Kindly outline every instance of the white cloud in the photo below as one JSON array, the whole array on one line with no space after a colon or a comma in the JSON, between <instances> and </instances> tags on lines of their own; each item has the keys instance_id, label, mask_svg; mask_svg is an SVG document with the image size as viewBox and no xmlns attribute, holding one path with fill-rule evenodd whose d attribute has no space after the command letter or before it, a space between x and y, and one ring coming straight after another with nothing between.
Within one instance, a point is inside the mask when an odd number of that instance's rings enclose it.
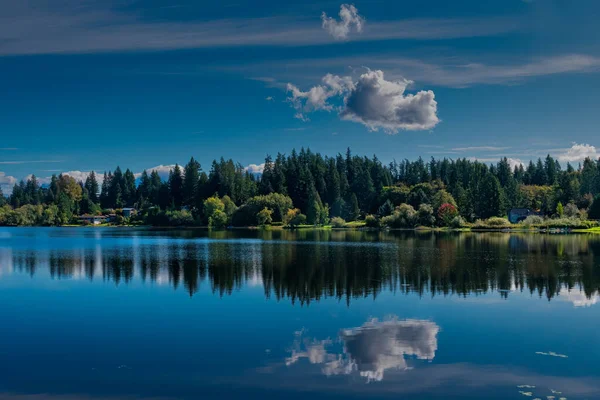
<instances>
[{"instance_id":1,"label":"white cloud","mask_svg":"<svg viewBox=\"0 0 600 400\"><path fill-rule=\"evenodd\" d=\"M39 185L49 184L51 180L51 177L40 177L36 176L36 180ZM26 181L30 180L33 176L33 174L29 174L23 179Z\"/></svg>"},{"instance_id":2,"label":"white cloud","mask_svg":"<svg viewBox=\"0 0 600 400\"><path fill-rule=\"evenodd\" d=\"M600 156L595 147L591 145L587 144L580 144L574 143L571 148L567 149L564 153L558 155L559 161L564 162L580 162L587 158L596 159Z\"/></svg>"},{"instance_id":3,"label":"white cloud","mask_svg":"<svg viewBox=\"0 0 600 400\"><path fill-rule=\"evenodd\" d=\"M589 307L596 304L600 303L600 294L597 293L592 295L588 298L585 293L581 291L577 292L568 290L564 292L562 290L559 298L565 301L572 302L573 306L578 308L583 307Z\"/></svg>"},{"instance_id":4,"label":"white cloud","mask_svg":"<svg viewBox=\"0 0 600 400\"><path fill-rule=\"evenodd\" d=\"M161 178L163 180L167 180L171 171L175 168L175 164L167 165L162 165L162 164L152 168L148 168L144 170L149 174L153 171L156 171ZM139 178L142 174L142 172L139 172L134 174L135 178Z\"/></svg>"},{"instance_id":5,"label":"white cloud","mask_svg":"<svg viewBox=\"0 0 600 400\"><path fill-rule=\"evenodd\" d=\"M245 167L245 170L252 174L259 174L263 173L265 165L264 163L260 164L251 164Z\"/></svg>"},{"instance_id":6,"label":"white cloud","mask_svg":"<svg viewBox=\"0 0 600 400\"><path fill-rule=\"evenodd\" d=\"M509 164L512 170L514 170L514 168L523 165L524 167L524 164L522 160L517 158L507 158Z\"/></svg>"},{"instance_id":7,"label":"white cloud","mask_svg":"<svg viewBox=\"0 0 600 400\"><path fill-rule=\"evenodd\" d=\"M4 195L8 195L13 192L12 191L13 186L17 183L17 179L15 177L8 175L7 176L5 172L0 172L0 190L1 188Z\"/></svg>"},{"instance_id":8,"label":"white cloud","mask_svg":"<svg viewBox=\"0 0 600 400\"><path fill-rule=\"evenodd\" d=\"M510 149L510 147L506 147L486 146L473 146L469 147L458 147L450 149L453 151L458 151L462 152L467 151L500 151L508 149Z\"/></svg>"},{"instance_id":9,"label":"white cloud","mask_svg":"<svg viewBox=\"0 0 600 400\"><path fill-rule=\"evenodd\" d=\"M433 360L437 347L437 335L440 329L438 325L430 321L418 320L398 320L394 319L387 321L372 320L359 327L343 331L340 336L344 344L345 350L356 366L361 375L370 380L382 381L385 370L394 368L407 369L405 356L412 356L424 360Z\"/></svg>"},{"instance_id":10,"label":"white cloud","mask_svg":"<svg viewBox=\"0 0 600 400\"><path fill-rule=\"evenodd\" d=\"M87 172L75 170L74 171L70 171L64 172L61 174L69 176L73 178L78 182L84 182L88 178L91 173L91 171L87 171ZM99 174L98 172L95 172L96 178L100 185L103 181L103 173Z\"/></svg>"},{"instance_id":11,"label":"white cloud","mask_svg":"<svg viewBox=\"0 0 600 400\"><path fill-rule=\"evenodd\" d=\"M296 342L295 347L292 351L292 354L286 358L285 363L288 366L294 364L304 357L312 364L323 364L331 359L331 354L328 353L325 347L332 344L330 339L318 341L317 340L309 341L304 341L304 350L300 349L300 342Z\"/></svg>"},{"instance_id":12,"label":"white cloud","mask_svg":"<svg viewBox=\"0 0 600 400\"><path fill-rule=\"evenodd\" d=\"M279 16L256 18L235 18L207 20L196 14L185 20L174 20L166 21L145 19L123 8L113 7L107 2L86 2L82 5L79 0L63 0L51 6L41 0L20 1L0 0L0 39L0 55L75 53L227 47L251 45L272 46L296 46L329 44L338 40L331 36L323 34L323 27L315 24L312 19L301 17ZM494 35L519 29L526 24L519 18L428 19L395 20L369 23L369 31L356 38L360 40L412 39L425 40ZM330 20L326 15L322 25L334 35L344 37L346 29L359 31L364 21L350 6L342 6L340 13L341 21Z\"/></svg>"},{"instance_id":13,"label":"white cloud","mask_svg":"<svg viewBox=\"0 0 600 400\"><path fill-rule=\"evenodd\" d=\"M295 118L305 121L307 120L305 113L321 110L328 111L332 111L334 106L328 103L329 99L340 95L349 90L353 90L354 86L351 77L343 77L335 76L331 74L327 74L322 79L322 84L313 87L308 91L304 92L294 85L288 82L287 90L292 95L287 99L297 111Z\"/></svg>"},{"instance_id":14,"label":"white cloud","mask_svg":"<svg viewBox=\"0 0 600 400\"><path fill-rule=\"evenodd\" d=\"M58 173L61 170L51 171L52 172L57 172L56 174L57 176L61 174L64 175L69 176L73 178L78 182L85 182L85 181L91 173L91 171L83 171L75 170L62 172ZM50 184L51 180L51 176L39 177L41 176L36 176L37 183L41 185L45 185ZM101 185L103 181L103 173L95 171L97 183ZM33 174L30 174L25 177L25 180L28 180L32 178Z\"/></svg>"},{"instance_id":15,"label":"white cloud","mask_svg":"<svg viewBox=\"0 0 600 400\"><path fill-rule=\"evenodd\" d=\"M341 330L339 338L344 347L342 353L329 353L326 348L332 345L332 340L304 340L300 338L296 341L290 357L286 358L286 365L290 366L305 357L312 364L322 364L321 372L327 376L338 375L348 375L355 372L369 381L383 381L385 371L391 369L408 369L405 356L414 357L423 360L432 360L437 350L437 335L440 329L438 325L430 321L422 320L400 320L395 318L384 321L374 319L359 327Z\"/></svg>"},{"instance_id":16,"label":"white cloud","mask_svg":"<svg viewBox=\"0 0 600 400\"><path fill-rule=\"evenodd\" d=\"M274 101L274 97L270 96L269 96L265 98L265 100L271 102L269 101Z\"/></svg>"},{"instance_id":17,"label":"white cloud","mask_svg":"<svg viewBox=\"0 0 600 400\"><path fill-rule=\"evenodd\" d=\"M521 83L532 77L572 74L594 73L600 71L600 57L583 54L564 54L523 60L513 59L498 63L491 61L483 56L457 60L457 56L439 56L421 59L402 57L392 54L358 54L344 57L336 56L319 58L286 60L278 62L270 60L268 66L270 73L277 76L308 74L314 75L326 70L338 70L349 66L355 68L366 65L372 66L385 71L388 78L395 80L407 76L420 83L456 88L465 88L480 84L499 85L512 85ZM252 68L264 74L265 62L260 62L255 64L245 65L244 69Z\"/></svg>"},{"instance_id":18,"label":"white cloud","mask_svg":"<svg viewBox=\"0 0 600 400\"><path fill-rule=\"evenodd\" d=\"M326 30L331 36L337 40L342 40L347 39L349 34L353 28L358 32L362 32L364 23L364 18L358 14L358 11L354 5L342 4L339 12L340 22L331 17L328 17L324 11L321 16L322 22L322 28Z\"/></svg>"},{"instance_id":19,"label":"white cloud","mask_svg":"<svg viewBox=\"0 0 600 400\"><path fill-rule=\"evenodd\" d=\"M400 130L425 130L433 128L440 122L437 116L437 105L433 91L421 91L415 94L405 94L406 88L412 81L404 80L395 82L385 80L383 71L369 71L360 76L355 84L350 76L342 77L329 74L322 78L322 84L316 86L305 92L300 90L294 84L288 84L288 92L292 92L288 100L297 111L296 118L305 119L305 113L321 110L332 111L335 107L329 101L334 98L343 96L343 106L339 108L339 115L343 119L361 123L371 130L375 131L381 128L390 133L396 133Z\"/></svg>"},{"instance_id":20,"label":"white cloud","mask_svg":"<svg viewBox=\"0 0 600 400\"><path fill-rule=\"evenodd\" d=\"M437 116L437 104L433 90L421 91L415 94L404 95L407 86L413 82L406 80L394 82L385 80L383 71L369 71L361 75L356 86L344 99L345 107L340 114L342 118L362 123L371 130L382 128L389 133L396 133L400 130L425 130L432 129L440 122Z\"/></svg>"},{"instance_id":21,"label":"white cloud","mask_svg":"<svg viewBox=\"0 0 600 400\"><path fill-rule=\"evenodd\" d=\"M0 161L0 164L5 165L17 165L28 164L49 163L59 163L63 161L61 160L30 160L26 161Z\"/></svg>"}]
</instances>

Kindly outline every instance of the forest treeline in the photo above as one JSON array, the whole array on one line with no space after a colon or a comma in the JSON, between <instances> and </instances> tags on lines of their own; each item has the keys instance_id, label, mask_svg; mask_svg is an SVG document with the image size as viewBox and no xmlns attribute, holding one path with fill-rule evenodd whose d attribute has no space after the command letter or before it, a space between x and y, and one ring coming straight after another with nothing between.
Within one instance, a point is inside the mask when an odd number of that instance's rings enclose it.
<instances>
[{"instance_id":1,"label":"forest treeline","mask_svg":"<svg viewBox=\"0 0 600 400\"><path fill-rule=\"evenodd\" d=\"M550 155L529 164L512 167L506 157L492 165L467 159L402 160L384 164L377 158L353 155L350 150L331 158L307 149L266 157L262 174L255 176L234 160L216 159L207 171L193 158L183 167L176 165L170 172L168 179L163 180L157 171L145 171L137 178L130 169L107 171L101 178L92 172L85 181L79 182L67 175L52 176L49 184L41 186L35 176L16 184L10 196L0 196L0 225L62 225L76 222L76 216L83 214L95 215L117 213L118 223L126 222L159 225L181 225L244 226L270 224L303 225L323 225L331 223L339 227L350 221L365 220L369 226L411 227L418 226L459 226L464 223L505 216L510 208L528 208L538 211L541 216L579 219L600 219L600 160L585 159L581 165L562 165ZM126 207L136 208L139 212L128 221L119 216L119 210Z\"/></svg>"}]
</instances>

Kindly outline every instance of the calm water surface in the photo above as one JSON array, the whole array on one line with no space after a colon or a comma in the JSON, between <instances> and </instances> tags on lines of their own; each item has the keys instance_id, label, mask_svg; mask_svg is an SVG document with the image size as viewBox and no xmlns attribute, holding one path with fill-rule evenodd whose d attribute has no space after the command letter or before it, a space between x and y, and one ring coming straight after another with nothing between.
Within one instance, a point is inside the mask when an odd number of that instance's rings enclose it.
<instances>
[{"instance_id":1,"label":"calm water surface","mask_svg":"<svg viewBox=\"0 0 600 400\"><path fill-rule=\"evenodd\" d=\"M279 398L526 399L600 399L600 235L380 233L354 232L213 232L185 230L79 229L14 228L0 230L0 399L131 399Z\"/></svg>"}]
</instances>

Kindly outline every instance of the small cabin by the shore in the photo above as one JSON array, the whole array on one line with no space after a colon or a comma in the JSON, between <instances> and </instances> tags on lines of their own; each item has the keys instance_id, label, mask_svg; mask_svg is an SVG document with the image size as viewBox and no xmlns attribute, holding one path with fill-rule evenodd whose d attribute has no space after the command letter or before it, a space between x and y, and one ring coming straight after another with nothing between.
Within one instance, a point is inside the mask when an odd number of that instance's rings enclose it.
<instances>
[{"instance_id":1,"label":"small cabin by the shore","mask_svg":"<svg viewBox=\"0 0 600 400\"><path fill-rule=\"evenodd\" d=\"M514 208L509 211L508 216L509 221L514 224L517 223L521 222L527 218L528 216L535 215L540 215L539 213L534 210L527 208Z\"/></svg>"}]
</instances>

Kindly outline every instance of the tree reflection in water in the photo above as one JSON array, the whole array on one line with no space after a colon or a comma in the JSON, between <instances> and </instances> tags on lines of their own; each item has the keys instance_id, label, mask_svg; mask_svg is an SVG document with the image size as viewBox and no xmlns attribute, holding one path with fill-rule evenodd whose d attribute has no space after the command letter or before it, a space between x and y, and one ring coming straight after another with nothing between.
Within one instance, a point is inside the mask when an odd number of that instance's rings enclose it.
<instances>
[{"instance_id":1,"label":"tree reflection in water","mask_svg":"<svg viewBox=\"0 0 600 400\"><path fill-rule=\"evenodd\" d=\"M333 297L350 303L353 298L376 297L383 291L417 293L421 296L454 295L464 296L495 292L506 298L512 290L526 291L551 299L559 294L573 297L573 304L583 306L596 303L600 284L600 256L600 237L591 235L557 235L490 233L400 233L312 230L294 232L274 230L253 232L226 232L171 231L167 234L159 231L137 231L133 240L124 233L120 233L122 242L105 246L102 239L74 249L22 249L0 248L1 273L14 270L33 275L46 268L54 279L99 279L125 285L134 279L172 285L176 289L183 287L191 296L207 284L214 293L225 296L247 285L262 284L266 298L288 299L293 303L308 304L323 298Z\"/></svg>"}]
</instances>

